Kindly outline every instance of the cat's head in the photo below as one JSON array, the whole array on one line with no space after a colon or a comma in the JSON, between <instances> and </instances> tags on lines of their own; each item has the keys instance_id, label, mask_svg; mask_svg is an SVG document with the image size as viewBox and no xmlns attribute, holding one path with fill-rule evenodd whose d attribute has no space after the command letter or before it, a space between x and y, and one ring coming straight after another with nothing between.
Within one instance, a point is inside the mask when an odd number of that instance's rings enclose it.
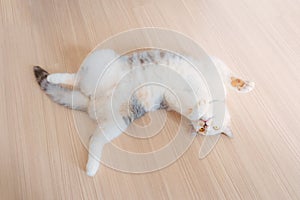
<instances>
[{"instance_id":1,"label":"cat's head","mask_svg":"<svg viewBox=\"0 0 300 200\"><path fill-rule=\"evenodd\" d=\"M200 120L191 121L193 127L195 132L198 134L205 135L214 135L219 134L221 133L226 135L230 137L233 137L232 132L228 124L221 129L215 129L213 126L213 117L212 117L204 119L202 118L198 119ZM226 120L225 121L226 123Z\"/></svg>"},{"instance_id":2,"label":"cat's head","mask_svg":"<svg viewBox=\"0 0 300 200\"><path fill-rule=\"evenodd\" d=\"M192 125L194 129L197 134L206 135L211 129L212 131L212 126L211 128L212 122L212 118L204 119L202 119L202 118L198 120L192 121Z\"/></svg>"}]
</instances>

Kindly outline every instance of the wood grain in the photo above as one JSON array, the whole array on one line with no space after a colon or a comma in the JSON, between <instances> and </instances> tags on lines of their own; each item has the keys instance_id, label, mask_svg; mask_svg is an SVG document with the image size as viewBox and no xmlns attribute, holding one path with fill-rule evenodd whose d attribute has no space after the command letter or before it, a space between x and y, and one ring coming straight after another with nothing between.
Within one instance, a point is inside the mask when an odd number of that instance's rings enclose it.
<instances>
[{"instance_id":1,"label":"wood grain","mask_svg":"<svg viewBox=\"0 0 300 200\"><path fill-rule=\"evenodd\" d=\"M0 55L0 191L1 199L300 199L300 193L300 114L300 2L296 0L281 1L277 0L212 0L208 1L198 0L149 0L115 0L61 1L0 0L1 38ZM199 136L187 151L173 164L156 172L141 174L122 173L104 166L94 179L85 175L84 168L87 158L87 152L78 136L71 111L55 104L40 90L35 82L32 71L32 65L40 65L52 72L75 72L88 52L103 40L122 31L143 26L154 26L168 28L181 32L191 37L210 54L221 58L236 72L256 82L256 90L244 96L229 92L229 105L232 115L233 140L222 136L216 147L208 157L198 161L198 151L203 138ZM135 141L124 135L114 141L117 145L138 152L144 152L160 146L173 137L167 126L162 140Z\"/></svg>"}]
</instances>

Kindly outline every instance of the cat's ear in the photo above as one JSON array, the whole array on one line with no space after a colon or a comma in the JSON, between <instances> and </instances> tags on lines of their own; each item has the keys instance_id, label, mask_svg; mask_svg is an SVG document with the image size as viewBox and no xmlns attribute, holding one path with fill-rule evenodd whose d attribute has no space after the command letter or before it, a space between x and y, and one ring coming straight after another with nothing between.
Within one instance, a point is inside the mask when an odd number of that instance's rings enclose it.
<instances>
[{"instance_id":1,"label":"cat's ear","mask_svg":"<svg viewBox=\"0 0 300 200\"><path fill-rule=\"evenodd\" d=\"M223 129L222 134L224 134L231 138L233 137L233 135L232 131L230 127L225 127L227 128Z\"/></svg>"}]
</instances>

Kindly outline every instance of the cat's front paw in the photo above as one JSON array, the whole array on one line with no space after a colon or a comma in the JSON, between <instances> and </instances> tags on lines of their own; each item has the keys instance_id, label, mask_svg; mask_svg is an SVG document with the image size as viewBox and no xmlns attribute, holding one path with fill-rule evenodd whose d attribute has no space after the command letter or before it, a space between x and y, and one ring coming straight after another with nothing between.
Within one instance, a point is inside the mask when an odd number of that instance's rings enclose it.
<instances>
[{"instance_id":1,"label":"cat's front paw","mask_svg":"<svg viewBox=\"0 0 300 200\"><path fill-rule=\"evenodd\" d=\"M245 93L249 92L253 90L255 86L255 83L250 81L245 81L245 85L237 90L239 90L239 92L244 93Z\"/></svg>"},{"instance_id":2,"label":"cat's front paw","mask_svg":"<svg viewBox=\"0 0 300 200\"><path fill-rule=\"evenodd\" d=\"M90 157L86 166L86 173L87 175L92 177L93 175L94 177L97 172L99 168L100 164L101 163L97 160L91 157Z\"/></svg>"},{"instance_id":3,"label":"cat's front paw","mask_svg":"<svg viewBox=\"0 0 300 200\"><path fill-rule=\"evenodd\" d=\"M242 93L246 93L249 92L254 89L255 85L255 83L251 81L246 81L238 78L232 77L231 78L231 84L232 88L238 92Z\"/></svg>"}]
</instances>

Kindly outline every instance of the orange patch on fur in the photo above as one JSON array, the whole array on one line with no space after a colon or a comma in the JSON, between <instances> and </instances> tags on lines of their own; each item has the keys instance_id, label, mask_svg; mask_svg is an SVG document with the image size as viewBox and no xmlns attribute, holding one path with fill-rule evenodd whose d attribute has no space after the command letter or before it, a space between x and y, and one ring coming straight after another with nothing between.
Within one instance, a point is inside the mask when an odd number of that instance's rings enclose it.
<instances>
[{"instance_id":1,"label":"orange patch on fur","mask_svg":"<svg viewBox=\"0 0 300 200\"><path fill-rule=\"evenodd\" d=\"M245 81L242 80L237 78L231 77L231 84L233 87L240 88L244 87L245 83L246 85Z\"/></svg>"},{"instance_id":2,"label":"orange patch on fur","mask_svg":"<svg viewBox=\"0 0 300 200\"><path fill-rule=\"evenodd\" d=\"M142 100L147 98L148 96L148 92L143 90L143 89L139 91L136 93L137 98Z\"/></svg>"}]
</instances>

